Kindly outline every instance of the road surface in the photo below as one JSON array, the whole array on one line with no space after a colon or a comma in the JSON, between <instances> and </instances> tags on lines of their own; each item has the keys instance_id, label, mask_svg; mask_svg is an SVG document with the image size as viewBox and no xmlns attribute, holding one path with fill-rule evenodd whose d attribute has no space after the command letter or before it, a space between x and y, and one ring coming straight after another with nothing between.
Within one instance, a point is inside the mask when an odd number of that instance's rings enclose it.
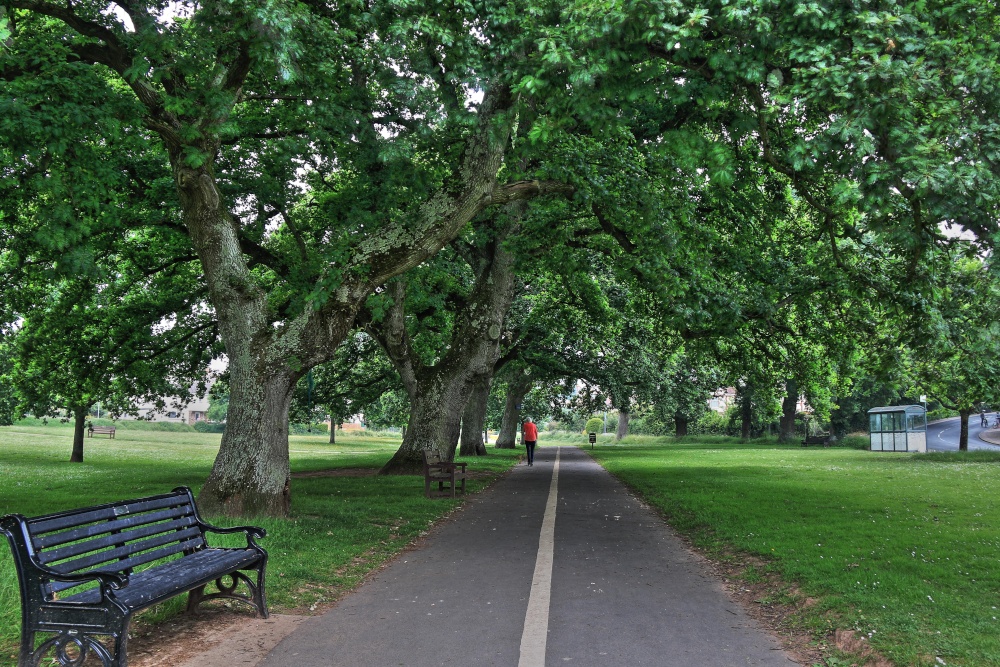
<instances>
[{"instance_id":1,"label":"road surface","mask_svg":"<svg viewBox=\"0 0 1000 667\"><path fill-rule=\"evenodd\" d=\"M960 418L956 418L943 420L928 424L928 451L958 451L960 428ZM997 446L986 443L977 436L983 430L980 425L980 415L975 414L969 417L969 449L998 449ZM995 421L996 413L988 413L991 424Z\"/></svg>"},{"instance_id":2,"label":"road surface","mask_svg":"<svg viewBox=\"0 0 1000 667\"><path fill-rule=\"evenodd\" d=\"M488 490L471 499L457 515L435 527L417 549L409 550L322 616L305 621L266 657L260 667L435 667L443 665L467 667L747 667L793 667L798 664L724 592L721 585L656 514L578 448L549 446L539 449L533 467L519 466Z\"/></svg>"}]
</instances>

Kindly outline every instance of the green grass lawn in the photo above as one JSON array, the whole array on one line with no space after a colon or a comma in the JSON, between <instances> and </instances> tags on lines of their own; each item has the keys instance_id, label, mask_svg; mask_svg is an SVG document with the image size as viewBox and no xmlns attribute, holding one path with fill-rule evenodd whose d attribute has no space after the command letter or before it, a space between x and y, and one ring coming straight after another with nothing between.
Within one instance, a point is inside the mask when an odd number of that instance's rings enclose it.
<instances>
[{"instance_id":1,"label":"green grass lawn","mask_svg":"<svg viewBox=\"0 0 1000 667\"><path fill-rule=\"evenodd\" d=\"M267 587L269 606L274 611L308 611L336 598L426 530L429 525L456 505L451 499L425 499L422 478L351 475L294 477L298 473L344 469L377 469L398 449L399 438L338 436L337 445L327 444L328 436L291 436L292 516L287 520L253 521L267 529L269 536L260 542L269 552ZM31 516L60 510L166 492L182 484L197 490L207 477L220 443L220 434L119 429L114 440L94 436L85 441L85 463L68 463L73 435L68 427L54 422L47 426L0 427L0 514L15 512ZM20 619L20 602L9 547L0 547L0 666L15 665ZM490 449L490 456L470 461L470 471L490 473L469 480L469 491L479 490L514 463L517 451ZM183 608L184 598L177 598L141 615L149 623L174 614ZM230 525L244 522L207 518L215 523Z\"/></svg>"},{"instance_id":2,"label":"green grass lawn","mask_svg":"<svg viewBox=\"0 0 1000 667\"><path fill-rule=\"evenodd\" d=\"M771 572L819 603L800 612L796 621L820 636L834 627L857 630L869 637L871 645L898 665L961 665L977 667L1000 664L1000 516L996 494L1000 486L1000 452L912 455L861 451L847 448L808 448L692 438L684 441L646 439L635 444L599 445L592 453L606 468L644 496L697 544L718 555L733 550L763 558ZM833 656L828 664L852 665Z\"/></svg>"}]
</instances>

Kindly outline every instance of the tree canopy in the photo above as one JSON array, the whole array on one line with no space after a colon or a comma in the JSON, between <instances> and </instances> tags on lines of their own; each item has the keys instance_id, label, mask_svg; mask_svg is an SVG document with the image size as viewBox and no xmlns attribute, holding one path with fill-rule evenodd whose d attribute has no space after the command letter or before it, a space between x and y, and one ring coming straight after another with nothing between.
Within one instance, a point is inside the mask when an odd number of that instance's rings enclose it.
<instances>
[{"instance_id":1,"label":"tree canopy","mask_svg":"<svg viewBox=\"0 0 1000 667\"><path fill-rule=\"evenodd\" d=\"M824 412L847 390L859 349L887 317L912 330L925 313L950 322L946 302L981 298L943 284L965 257L989 257L998 234L998 11L979 2L728 0L554 2L478 0L445 6L427 2L134 2L7 0L0 23L0 281L4 291L0 325L29 340L54 295L76 289L81 317L107 325L97 336L109 342L131 314L99 306L115 293L127 304L146 289L149 334L175 350L210 333L226 352L231 393L226 434L200 501L207 512L282 515L289 510L288 419L297 386L316 367L315 378L364 324L388 351L412 404L406 447L449 446L470 394L477 397L467 423L482 422L492 377L514 358L521 372L507 386L526 391L522 376L568 383L587 377L623 411L664 398L668 376L689 373L712 357L720 374L770 406L793 382ZM448 421L426 431L414 378L445 372L449 379ZM125 353L110 366L105 386L128 378ZM945 334L934 355L943 360L955 342ZM328 409L347 410L347 398L330 395ZM948 228L974 235L961 248ZM54 353L27 352L23 359L36 364ZM132 279L137 290L115 287L118 276Z\"/></svg>"}]
</instances>

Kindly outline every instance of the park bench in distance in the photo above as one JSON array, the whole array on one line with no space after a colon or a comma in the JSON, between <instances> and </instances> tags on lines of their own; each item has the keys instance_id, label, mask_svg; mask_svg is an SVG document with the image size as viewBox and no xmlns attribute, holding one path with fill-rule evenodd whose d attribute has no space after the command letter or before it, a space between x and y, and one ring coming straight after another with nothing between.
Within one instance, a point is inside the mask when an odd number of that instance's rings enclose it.
<instances>
[{"instance_id":1,"label":"park bench in distance","mask_svg":"<svg viewBox=\"0 0 1000 667\"><path fill-rule=\"evenodd\" d=\"M88 425L88 437L93 437L94 434L108 434L110 439L114 439L115 435L116 428L113 426L100 426Z\"/></svg>"},{"instance_id":2,"label":"park bench in distance","mask_svg":"<svg viewBox=\"0 0 1000 667\"><path fill-rule=\"evenodd\" d=\"M423 449L425 485L425 496L431 498L431 482L438 482L438 495L444 495L446 491L450 491L450 495L453 499L456 494L456 482L461 481L460 491L465 494L466 470L467 463L463 462L456 463L443 460L439 454L433 450ZM445 484L450 485L446 490Z\"/></svg>"},{"instance_id":3,"label":"park bench in distance","mask_svg":"<svg viewBox=\"0 0 1000 667\"><path fill-rule=\"evenodd\" d=\"M832 441L832 435L824 435L806 436L802 443L803 447L811 445L820 445L829 447Z\"/></svg>"},{"instance_id":4,"label":"park bench in distance","mask_svg":"<svg viewBox=\"0 0 1000 667\"><path fill-rule=\"evenodd\" d=\"M192 611L201 601L218 598L231 598L251 604L264 619L268 617L263 584L268 553L254 542L267 534L259 527L216 528L200 520L190 489L181 486L171 493L29 518L12 513L0 519L0 529L10 541L20 585L22 609L22 631L18 667L35 667L50 650L61 667L82 666L91 650L105 667L126 667L129 624L134 613L189 591L187 610ZM246 533L247 546L236 548L210 548L205 533ZM35 650L35 638L38 633L53 634ZM205 587L214 581L217 592L205 593ZM241 581L250 594L235 593ZM100 641L102 637L111 645L110 649ZM256 571L256 582L249 577Z\"/></svg>"}]
</instances>

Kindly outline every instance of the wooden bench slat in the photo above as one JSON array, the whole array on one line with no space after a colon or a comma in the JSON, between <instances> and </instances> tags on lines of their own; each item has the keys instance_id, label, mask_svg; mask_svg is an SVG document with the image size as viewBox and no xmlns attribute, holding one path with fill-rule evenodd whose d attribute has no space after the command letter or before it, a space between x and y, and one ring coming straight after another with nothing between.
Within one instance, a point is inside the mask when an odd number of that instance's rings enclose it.
<instances>
[{"instance_id":1,"label":"wooden bench slat","mask_svg":"<svg viewBox=\"0 0 1000 667\"><path fill-rule=\"evenodd\" d=\"M130 515L122 519L107 521L102 521L57 533L53 532L34 541L36 550L43 550L61 545L118 531L119 532L148 524L184 517L189 517L194 521L193 511L190 506L179 506L144 514Z\"/></svg>"},{"instance_id":2,"label":"wooden bench slat","mask_svg":"<svg viewBox=\"0 0 1000 667\"><path fill-rule=\"evenodd\" d=\"M143 526L139 528L85 541L76 542L60 548L47 550L38 556L40 563L47 564L64 560L72 557L160 534L170 533L177 536L177 531L197 525L194 517L187 516L164 522L159 522Z\"/></svg>"},{"instance_id":3,"label":"wooden bench slat","mask_svg":"<svg viewBox=\"0 0 1000 667\"><path fill-rule=\"evenodd\" d=\"M189 543L178 543L155 551L151 551L124 561L115 562L115 567L95 567L88 571L101 572L120 572L127 568L118 567L119 563L129 563L129 569L139 567L146 564L182 553L186 550L197 546L197 541L193 540ZM59 592L80 586L80 582L51 582L49 586L52 592Z\"/></svg>"},{"instance_id":4,"label":"wooden bench slat","mask_svg":"<svg viewBox=\"0 0 1000 667\"><path fill-rule=\"evenodd\" d=\"M67 574L94 569L102 569L94 566L114 561L115 568L109 568L108 571L120 572L140 564L151 561L142 559L139 554L160 547L167 544L176 543L196 537L194 544L176 549L173 553L200 546L201 532L197 527L193 527L167 535L162 535L146 540L137 541L115 549L111 549L73 560L50 564L51 569L62 574Z\"/></svg>"},{"instance_id":5,"label":"wooden bench slat","mask_svg":"<svg viewBox=\"0 0 1000 667\"><path fill-rule=\"evenodd\" d=\"M437 452L432 450L422 449L423 456L425 484L425 495L431 498L431 483L437 483L441 492L447 484L451 496L455 498L456 490L460 490L464 494L466 481L465 463L449 462Z\"/></svg>"},{"instance_id":6,"label":"wooden bench slat","mask_svg":"<svg viewBox=\"0 0 1000 667\"><path fill-rule=\"evenodd\" d=\"M170 495L145 499L139 499L122 503L113 503L71 512L67 512L37 517L27 520L31 533L35 536L58 530L80 526L84 524L135 514L168 507L190 504L185 495L171 494ZM40 542L36 538L35 543Z\"/></svg>"},{"instance_id":7,"label":"wooden bench slat","mask_svg":"<svg viewBox=\"0 0 1000 667\"><path fill-rule=\"evenodd\" d=\"M181 559L168 562L133 575L128 586L115 593L117 599L128 606L138 608L148 606L149 602L182 589L188 589L195 583L215 579L220 571L226 571L253 563L257 556L240 550L222 549L208 549ZM67 602L97 602L100 597L100 591L93 589L73 594L62 599Z\"/></svg>"}]
</instances>

